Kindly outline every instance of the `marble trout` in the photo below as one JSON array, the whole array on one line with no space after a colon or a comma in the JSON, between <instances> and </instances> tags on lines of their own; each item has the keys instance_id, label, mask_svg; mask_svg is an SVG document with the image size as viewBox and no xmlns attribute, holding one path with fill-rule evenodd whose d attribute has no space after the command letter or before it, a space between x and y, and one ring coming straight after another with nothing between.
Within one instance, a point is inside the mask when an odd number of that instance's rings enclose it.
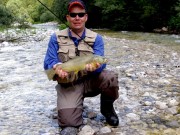
<instances>
[{"instance_id":1,"label":"marble trout","mask_svg":"<svg viewBox=\"0 0 180 135\"><path fill-rule=\"evenodd\" d=\"M69 60L70 61L64 62L66 63L59 64L56 66L60 66L63 70L67 72L71 72L78 73L80 71L85 69L85 65L88 64L94 64L92 65L96 66L96 63L103 64L107 63L107 59L105 57L97 55L85 55L83 56L78 56L74 58ZM55 73L54 69L47 69L49 70L45 70L45 72L49 80L52 80L55 74Z\"/></svg>"}]
</instances>

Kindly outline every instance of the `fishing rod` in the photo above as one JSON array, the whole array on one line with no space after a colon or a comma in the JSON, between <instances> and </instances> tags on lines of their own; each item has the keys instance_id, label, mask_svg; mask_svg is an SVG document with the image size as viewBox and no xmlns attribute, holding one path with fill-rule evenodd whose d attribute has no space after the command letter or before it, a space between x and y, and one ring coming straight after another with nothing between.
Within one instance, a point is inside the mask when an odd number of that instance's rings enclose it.
<instances>
[{"instance_id":1,"label":"fishing rod","mask_svg":"<svg viewBox=\"0 0 180 135\"><path fill-rule=\"evenodd\" d=\"M49 13L52 13L59 21L60 19L60 22L64 24L68 27L71 28L63 21L50 9L43 3L39 0L36 0L49 11L51 12ZM71 29L70 30L76 34L79 38L89 45L89 43L88 43L78 34Z\"/></svg>"}]
</instances>

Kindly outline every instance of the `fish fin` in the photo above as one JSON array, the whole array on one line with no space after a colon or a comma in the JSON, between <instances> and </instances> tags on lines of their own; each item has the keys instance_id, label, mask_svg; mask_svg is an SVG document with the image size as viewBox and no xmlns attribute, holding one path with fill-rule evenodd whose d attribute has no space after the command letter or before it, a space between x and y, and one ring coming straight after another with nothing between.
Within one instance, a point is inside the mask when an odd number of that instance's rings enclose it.
<instances>
[{"instance_id":1,"label":"fish fin","mask_svg":"<svg viewBox=\"0 0 180 135\"><path fill-rule=\"evenodd\" d=\"M45 72L49 80L53 80L54 74L55 76L55 71L52 69L47 69L49 70L45 70Z\"/></svg>"},{"instance_id":2,"label":"fish fin","mask_svg":"<svg viewBox=\"0 0 180 135\"><path fill-rule=\"evenodd\" d=\"M74 71L75 76L77 73L78 75L78 71Z\"/></svg>"}]
</instances>

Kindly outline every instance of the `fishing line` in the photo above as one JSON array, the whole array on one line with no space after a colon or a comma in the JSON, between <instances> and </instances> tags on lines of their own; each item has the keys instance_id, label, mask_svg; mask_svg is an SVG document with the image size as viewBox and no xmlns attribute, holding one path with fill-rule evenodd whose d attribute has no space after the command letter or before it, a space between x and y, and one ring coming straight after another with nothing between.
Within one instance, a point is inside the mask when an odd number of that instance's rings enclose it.
<instances>
[{"instance_id":1,"label":"fishing line","mask_svg":"<svg viewBox=\"0 0 180 135\"><path fill-rule=\"evenodd\" d=\"M68 27L71 28L63 21L50 9L43 3L39 0L36 0L49 11L51 12L49 13L52 13L56 18L60 20L60 22L64 24ZM79 38L89 45L89 43L87 43L84 39L71 29L70 30L76 34Z\"/></svg>"}]
</instances>

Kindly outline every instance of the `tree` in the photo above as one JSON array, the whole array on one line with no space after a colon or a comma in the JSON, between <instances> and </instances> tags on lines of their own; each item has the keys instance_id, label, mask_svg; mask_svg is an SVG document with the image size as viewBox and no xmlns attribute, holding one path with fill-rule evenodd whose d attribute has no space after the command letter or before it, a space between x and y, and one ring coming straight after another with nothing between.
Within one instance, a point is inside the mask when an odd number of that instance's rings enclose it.
<instances>
[{"instance_id":1,"label":"tree","mask_svg":"<svg viewBox=\"0 0 180 135\"><path fill-rule=\"evenodd\" d=\"M0 5L4 5L5 6L8 0L1 0L0 3Z\"/></svg>"},{"instance_id":2,"label":"tree","mask_svg":"<svg viewBox=\"0 0 180 135\"><path fill-rule=\"evenodd\" d=\"M174 8L174 10L177 12L172 16L171 17L168 24L169 24L170 29L174 31L175 32L179 33L180 31L180 0L179 0Z\"/></svg>"},{"instance_id":3,"label":"tree","mask_svg":"<svg viewBox=\"0 0 180 135\"><path fill-rule=\"evenodd\" d=\"M57 20L61 23L66 23L66 18L65 17L67 14L68 13L67 8L69 0L54 0L53 4L52 5L52 9L51 7L52 10L58 18Z\"/></svg>"},{"instance_id":4,"label":"tree","mask_svg":"<svg viewBox=\"0 0 180 135\"><path fill-rule=\"evenodd\" d=\"M176 5L177 0L155 0L157 1L149 0L105 0L107 1L101 0L95 0L95 5L99 7L101 9L102 13L102 20L104 24L105 27L117 30L131 30L135 31L140 30L147 31L151 31L155 28L167 27L168 25L168 21L170 20L171 16L175 14L175 12L174 8Z\"/></svg>"},{"instance_id":5,"label":"tree","mask_svg":"<svg viewBox=\"0 0 180 135\"><path fill-rule=\"evenodd\" d=\"M8 11L10 10L6 10L8 9L4 6L2 5L0 5L0 19L1 17L0 21L0 25L10 25L13 20L12 14Z\"/></svg>"}]
</instances>

